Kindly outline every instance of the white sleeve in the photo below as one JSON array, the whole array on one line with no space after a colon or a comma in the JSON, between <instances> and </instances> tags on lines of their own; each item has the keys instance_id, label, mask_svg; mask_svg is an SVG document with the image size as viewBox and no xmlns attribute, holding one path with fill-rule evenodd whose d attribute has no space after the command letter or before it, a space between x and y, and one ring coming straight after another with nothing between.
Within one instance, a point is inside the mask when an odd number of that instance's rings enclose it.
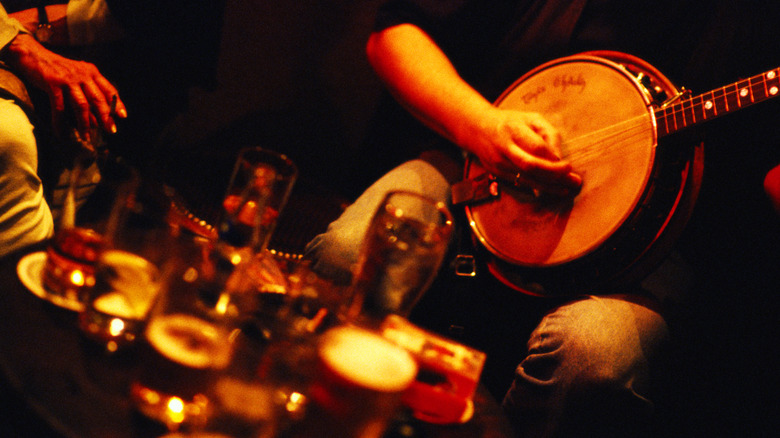
<instances>
[{"instance_id":1,"label":"white sleeve","mask_svg":"<svg viewBox=\"0 0 780 438\"><path fill-rule=\"evenodd\" d=\"M22 25L16 20L9 17L1 3L0 4L0 49L4 48L7 45L15 38L18 33L26 31Z\"/></svg>"},{"instance_id":2,"label":"white sleeve","mask_svg":"<svg viewBox=\"0 0 780 438\"><path fill-rule=\"evenodd\" d=\"M67 5L67 21L69 37L69 41L71 45L86 45L109 42L117 40L123 37L123 32L120 26L112 16L105 0L70 0Z\"/></svg>"}]
</instances>

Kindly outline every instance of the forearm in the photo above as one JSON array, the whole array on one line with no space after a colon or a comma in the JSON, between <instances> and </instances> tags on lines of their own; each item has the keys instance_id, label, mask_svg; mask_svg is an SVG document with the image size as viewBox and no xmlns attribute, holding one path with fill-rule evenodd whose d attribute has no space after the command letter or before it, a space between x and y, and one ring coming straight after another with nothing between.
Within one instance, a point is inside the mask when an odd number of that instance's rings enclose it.
<instances>
[{"instance_id":1,"label":"forearm","mask_svg":"<svg viewBox=\"0 0 780 438\"><path fill-rule=\"evenodd\" d=\"M771 202L774 209L780 214L780 164L772 169L765 175L764 184L765 192Z\"/></svg>"},{"instance_id":2,"label":"forearm","mask_svg":"<svg viewBox=\"0 0 780 438\"><path fill-rule=\"evenodd\" d=\"M370 63L388 89L402 105L423 123L449 140L471 152L470 139L474 138L473 132L486 122L486 118L494 106L462 79L446 56L424 31L413 25L403 24L372 34L367 46L367 52Z\"/></svg>"},{"instance_id":3,"label":"forearm","mask_svg":"<svg viewBox=\"0 0 780 438\"><path fill-rule=\"evenodd\" d=\"M368 58L374 69L390 91L403 106L422 122L469 153L476 155L487 170L494 175L552 193L567 194L582 183L580 177L572 173L570 163L561 160L560 135L555 127L539 114L495 107L478 92L462 79L446 55L424 31L412 24L400 24L372 34L367 47Z\"/></svg>"}]
</instances>

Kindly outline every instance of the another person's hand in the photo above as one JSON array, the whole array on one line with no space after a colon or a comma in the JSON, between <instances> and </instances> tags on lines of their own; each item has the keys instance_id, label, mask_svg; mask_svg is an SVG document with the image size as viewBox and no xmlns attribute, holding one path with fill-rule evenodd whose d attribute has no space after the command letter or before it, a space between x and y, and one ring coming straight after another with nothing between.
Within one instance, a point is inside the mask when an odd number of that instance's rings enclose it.
<instances>
[{"instance_id":1,"label":"another person's hand","mask_svg":"<svg viewBox=\"0 0 780 438\"><path fill-rule=\"evenodd\" d=\"M483 167L492 174L521 186L551 194L565 196L577 192L582 182L581 177L573 172L571 164L562 159L560 148L560 134L545 118L538 114L497 108L493 108L485 116L479 130L462 140L470 144L468 148L477 155Z\"/></svg>"},{"instance_id":2,"label":"another person's hand","mask_svg":"<svg viewBox=\"0 0 780 438\"><path fill-rule=\"evenodd\" d=\"M52 110L52 123L56 133L65 133L66 110L72 111L77 129L82 139L90 141L91 137L90 129L98 125L107 132L115 133L117 128L113 115L126 118L126 110L115 87L101 74L95 65L87 62L71 60L50 51L37 42L31 35L19 34L8 46L5 58L12 67L31 84L45 92L49 97ZM112 99L117 99L115 112L112 112Z\"/></svg>"}]
</instances>

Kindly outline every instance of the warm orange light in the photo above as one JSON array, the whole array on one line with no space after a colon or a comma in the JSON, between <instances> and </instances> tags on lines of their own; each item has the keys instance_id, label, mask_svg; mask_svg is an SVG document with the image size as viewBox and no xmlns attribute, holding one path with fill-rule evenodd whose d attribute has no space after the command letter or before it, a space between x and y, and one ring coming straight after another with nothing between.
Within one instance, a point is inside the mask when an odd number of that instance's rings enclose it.
<instances>
[{"instance_id":1,"label":"warm orange light","mask_svg":"<svg viewBox=\"0 0 780 438\"><path fill-rule=\"evenodd\" d=\"M109 333L113 336L118 336L122 334L125 329L125 325L124 321L118 318L115 318L110 321L109 329Z\"/></svg>"},{"instance_id":2,"label":"warm orange light","mask_svg":"<svg viewBox=\"0 0 780 438\"><path fill-rule=\"evenodd\" d=\"M71 272L70 276L70 280L73 285L79 286L83 286L85 283L85 278L84 273L80 270L76 269Z\"/></svg>"},{"instance_id":3,"label":"warm orange light","mask_svg":"<svg viewBox=\"0 0 780 438\"><path fill-rule=\"evenodd\" d=\"M182 423L185 417L184 412L184 404L183 400L177 397L171 397L167 404L168 416L171 421L175 423Z\"/></svg>"},{"instance_id":4,"label":"warm orange light","mask_svg":"<svg viewBox=\"0 0 780 438\"><path fill-rule=\"evenodd\" d=\"M289 395L288 400L286 404L286 408L288 412L293 413L297 412L305 405L306 401L306 397L302 394L297 392L294 392Z\"/></svg>"}]
</instances>

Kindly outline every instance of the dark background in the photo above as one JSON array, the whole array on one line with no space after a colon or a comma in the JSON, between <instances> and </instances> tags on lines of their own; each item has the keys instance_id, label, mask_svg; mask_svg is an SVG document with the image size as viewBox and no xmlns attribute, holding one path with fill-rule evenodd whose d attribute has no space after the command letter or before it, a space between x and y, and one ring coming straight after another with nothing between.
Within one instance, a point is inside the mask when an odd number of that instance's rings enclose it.
<instances>
[{"instance_id":1,"label":"dark background","mask_svg":"<svg viewBox=\"0 0 780 438\"><path fill-rule=\"evenodd\" d=\"M142 164L182 192L197 207L215 202L225 188L236 152L241 146L259 145L286 153L302 168L297 190L320 189L350 199L392 164L380 158L393 152L370 150L365 145L382 89L372 74L363 52L379 0L283 1L234 0L226 2L186 2L188 21L172 20L161 11L156 23L173 21L168 28L139 33L132 41L87 52L96 62L105 61L104 73L117 84L131 114L109 145L118 153ZM668 436L771 436L780 413L777 391L777 359L780 223L764 197L761 185L766 170L780 162L779 103L771 102L709 125L706 133L707 159L701 197L680 247L691 262L698 279L692 294L675 308L671 324L675 338L668 383L660 410ZM711 77L733 81L779 65L776 14L763 14L761 7L771 2L740 2L753 13L725 23L704 55L738 55L732 64L728 58L712 66ZM37 424L29 416L5 409L0 420L15 430L17 424ZM130 20L131 26L148 30L149 23ZM43 436L37 431L15 436Z\"/></svg>"}]
</instances>

